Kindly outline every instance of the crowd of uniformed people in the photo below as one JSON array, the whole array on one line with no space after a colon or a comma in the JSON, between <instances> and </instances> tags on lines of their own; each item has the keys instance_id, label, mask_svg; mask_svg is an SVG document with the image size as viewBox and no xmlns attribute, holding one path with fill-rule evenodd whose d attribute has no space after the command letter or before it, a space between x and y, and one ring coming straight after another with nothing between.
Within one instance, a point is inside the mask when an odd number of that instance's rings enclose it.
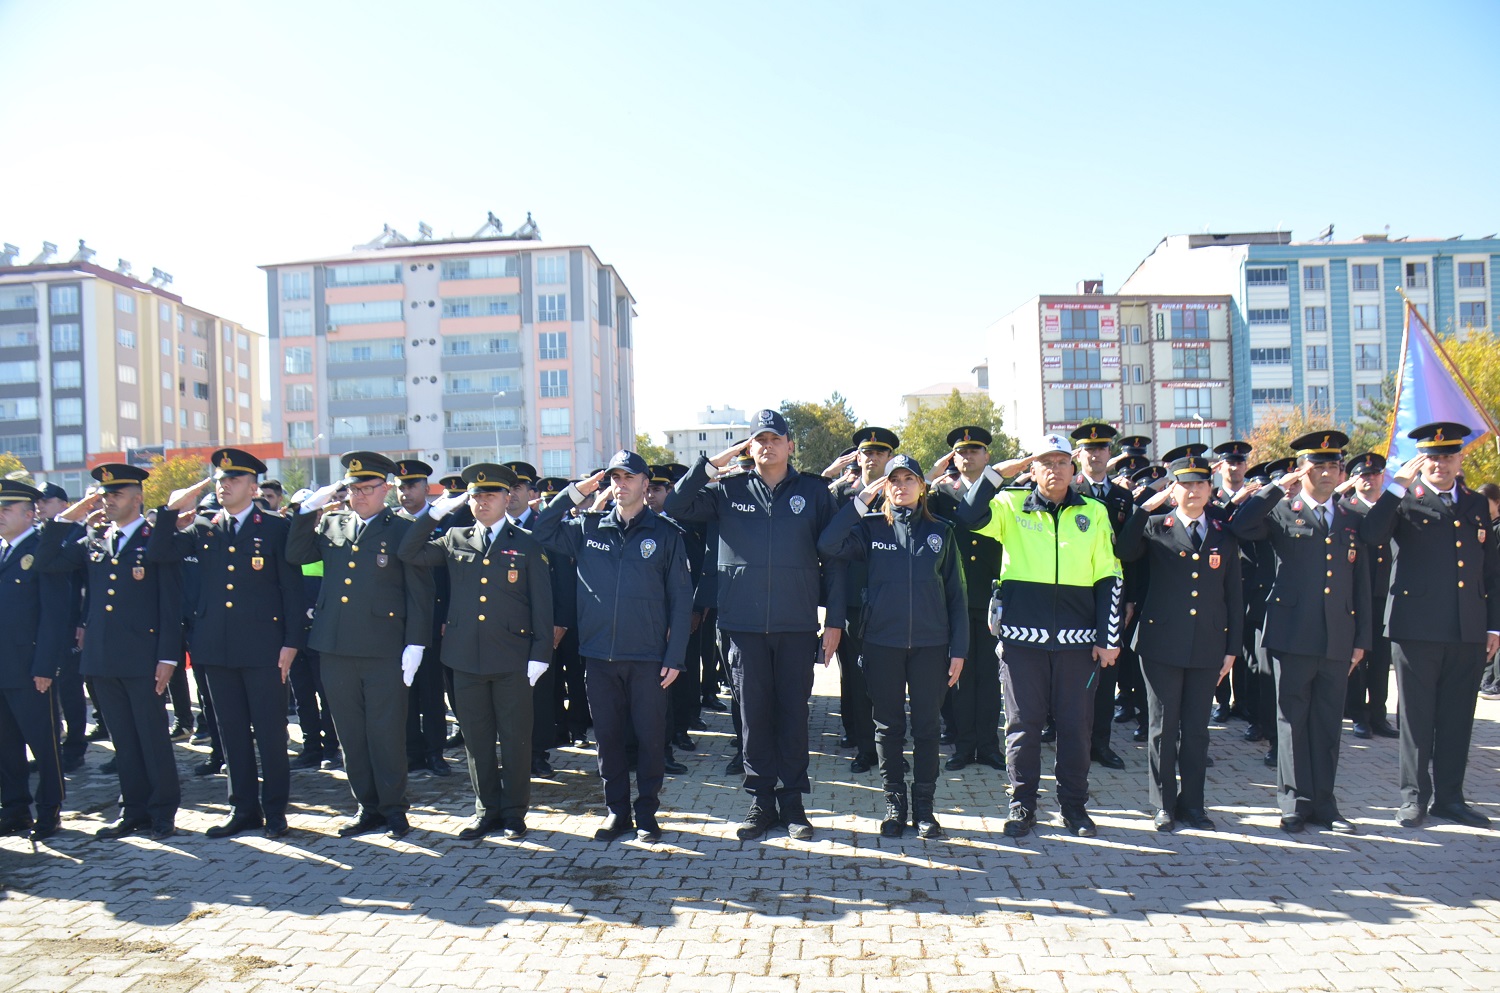
<instances>
[{"instance_id":1,"label":"crowd of uniformed people","mask_svg":"<svg viewBox=\"0 0 1500 993\"><path fill-rule=\"evenodd\" d=\"M839 711L852 774L878 774L884 798L881 836L941 839L939 776L977 765L1009 777L1003 833L1020 838L1036 826L1044 744L1054 745L1054 803L1067 832L1094 836L1088 805L1090 765L1125 768L1110 739L1117 727L1147 745L1144 796L1158 830L1215 830L1206 789L1211 726L1243 718L1245 739L1268 742L1283 830L1356 831L1337 794L1341 735L1399 738L1392 788L1399 825L1418 828L1429 816L1487 828L1463 790L1477 695L1495 696L1493 659L1500 647L1500 488L1470 489L1459 472L1468 426L1436 422L1411 431L1420 455L1395 467L1330 429L1292 440L1295 456L1253 465L1250 444L1186 445L1152 460L1148 440L1099 423L1033 440L1025 456L991 465L987 429L956 425L943 458L925 469L887 428L866 427L820 476L797 471L783 415L758 411L747 439L693 466L649 464L628 450L578 480L541 478L527 462L477 463L437 480L425 462L349 451L339 481L287 496L254 455L230 447L214 453L210 478L144 507L145 468L106 463L83 499L15 477L0 482L0 833L44 840L60 831L67 783L92 741L110 741L119 813L97 836L171 838L181 795L174 741L209 747L194 775L226 773L229 815L206 834L285 836L297 769L343 769L355 807L337 833L408 835L408 777L453 775L445 752L462 748L476 801L459 838L524 837L533 777L551 776L553 748L594 743L605 808L595 839L659 841L662 787L709 710L730 710L736 748L725 775L740 777L749 802L735 835L750 841L776 829L809 840L809 705L816 666L839 662ZM293 755L289 712L301 729Z\"/></svg>"}]
</instances>

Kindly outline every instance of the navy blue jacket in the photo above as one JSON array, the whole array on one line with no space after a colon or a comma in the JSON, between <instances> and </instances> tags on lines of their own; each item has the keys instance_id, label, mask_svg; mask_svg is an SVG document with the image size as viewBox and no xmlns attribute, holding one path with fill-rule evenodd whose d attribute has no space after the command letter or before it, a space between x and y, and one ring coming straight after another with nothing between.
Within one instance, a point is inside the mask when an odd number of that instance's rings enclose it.
<instances>
[{"instance_id":1,"label":"navy blue jacket","mask_svg":"<svg viewBox=\"0 0 1500 993\"><path fill-rule=\"evenodd\" d=\"M825 627L843 629L846 617L845 570L841 561L820 561L816 542L836 512L824 478L803 474L789 467L783 481L773 489L753 470L710 479L709 459L701 457L666 498L665 513L676 521L718 523L718 627L724 631L751 633L813 632L818 629L817 607L825 606Z\"/></svg>"},{"instance_id":2,"label":"navy blue jacket","mask_svg":"<svg viewBox=\"0 0 1500 993\"><path fill-rule=\"evenodd\" d=\"M969 650L969 618L964 576L959 560L954 529L948 523L897 510L889 523L882 512L869 512L861 516L859 502L853 499L838 512L820 537L817 551L826 558L861 561L866 565L860 600L864 622L863 641L887 647L911 648L947 645L948 658L966 658Z\"/></svg>"},{"instance_id":3,"label":"navy blue jacket","mask_svg":"<svg viewBox=\"0 0 1500 993\"><path fill-rule=\"evenodd\" d=\"M33 687L33 677L57 678L63 654L71 642L69 626L72 588L69 576L59 573L44 573L37 567L36 555L41 542L40 533L35 530L16 545L0 568L0 690Z\"/></svg>"},{"instance_id":4,"label":"navy blue jacket","mask_svg":"<svg viewBox=\"0 0 1500 993\"><path fill-rule=\"evenodd\" d=\"M627 526L621 522L617 507L605 513L568 517L576 490L571 486L555 497L533 521L533 534L551 553L575 559L579 645L581 657L606 660L651 662L682 670L691 633L693 587L684 532L678 525L645 507Z\"/></svg>"}]
</instances>

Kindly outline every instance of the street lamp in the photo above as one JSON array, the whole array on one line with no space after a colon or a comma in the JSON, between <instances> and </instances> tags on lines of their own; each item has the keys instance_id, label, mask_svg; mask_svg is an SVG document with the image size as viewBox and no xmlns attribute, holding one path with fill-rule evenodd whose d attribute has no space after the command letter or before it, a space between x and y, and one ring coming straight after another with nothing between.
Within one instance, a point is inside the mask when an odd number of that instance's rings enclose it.
<instances>
[{"instance_id":1,"label":"street lamp","mask_svg":"<svg viewBox=\"0 0 1500 993\"><path fill-rule=\"evenodd\" d=\"M500 425L498 414L498 400L506 396L506 391L502 390L495 393L492 397L492 416L495 432L495 460L498 464L501 460Z\"/></svg>"}]
</instances>

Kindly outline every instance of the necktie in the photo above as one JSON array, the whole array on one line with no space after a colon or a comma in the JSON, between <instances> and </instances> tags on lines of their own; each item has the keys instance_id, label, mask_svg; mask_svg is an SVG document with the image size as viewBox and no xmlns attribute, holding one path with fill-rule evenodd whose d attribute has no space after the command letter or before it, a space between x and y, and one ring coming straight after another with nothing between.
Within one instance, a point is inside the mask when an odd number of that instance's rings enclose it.
<instances>
[{"instance_id":1,"label":"necktie","mask_svg":"<svg viewBox=\"0 0 1500 993\"><path fill-rule=\"evenodd\" d=\"M1442 502L1447 506L1452 506L1452 494L1448 492L1444 492L1440 494Z\"/></svg>"},{"instance_id":2,"label":"necktie","mask_svg":"<svg viewBox=\"0 0 1500 993\"><path fill-rule=\"evenodd\" d=\"M111 557L117 557L119 552L120 531L112 530L109 535L108 541Z\"/></svg>"},{"instance_id":3,"label":"necktie","mask_svg":"<svg viewBox=\"0 0 1500 993\"><path fill-rule=\"evenodd\" d=\"M1320 525L1326 530L1328 526L1327 508L1322 505L1316 506L1316 512Z\"/></svg>"},{"instance_id":4,"label":"necktie","mask_svg":"<svg viewBox=\"0 0 1500 993\"><path fill-rule=\"evenodd\" d=\"M1193 521L1191 528L1191 541L1194 548L1197 549L1201 548L1202 540L1202 526L1201 521Z\"/></svg>"},{"instance_id":5,"label":"necktie","mask_svg":"<svg viewBox=\"0 0 1500 993\"><path fill-rule=\"evenodd\" d=\"M231 538L237 534L239 523L238 518L231 516L228 522L229 526L228 531Z\"/></svg>"},{"instance_id":6,"label":"necktie","mask_svg":"<svg viewBox=\"0 0 1500 993\"><path fill-rule=\"evenodd\" d=\"M0 542L0 566L2 566L8 559L11 549L10 543L5 542Z\"/></svg>"}]
</instances>

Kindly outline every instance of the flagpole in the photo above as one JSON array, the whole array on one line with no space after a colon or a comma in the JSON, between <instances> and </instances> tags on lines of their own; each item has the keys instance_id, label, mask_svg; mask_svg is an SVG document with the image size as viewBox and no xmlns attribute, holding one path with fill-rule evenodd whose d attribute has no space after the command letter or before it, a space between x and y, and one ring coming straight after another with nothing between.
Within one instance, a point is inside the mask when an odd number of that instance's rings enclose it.
<instances>
[{"instance_id":1,"label":"flagpole","mask_svg":"<svg viewBox=\"0 0 1500 993\"><path fill-rule=\"evenodd\" d=\"M1497 436L1497 445L1500 445L1500 430L1490 416L1487 410L1464 378L1456 363L1447 352L1440 340L1398 285L1397 291L1429 337L1453 376L1455 381L1464 392L1489 431ZM1405 330L1403 330L1403 365L1405 360Z\"/></svg>"}]
</instances>

